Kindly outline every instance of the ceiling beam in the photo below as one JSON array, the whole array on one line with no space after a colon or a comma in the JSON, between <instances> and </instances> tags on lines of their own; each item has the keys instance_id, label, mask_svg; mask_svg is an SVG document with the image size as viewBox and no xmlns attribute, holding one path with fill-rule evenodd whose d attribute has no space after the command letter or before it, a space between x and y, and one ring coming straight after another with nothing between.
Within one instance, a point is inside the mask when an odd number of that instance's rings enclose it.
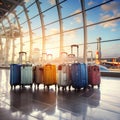
<instances>
[{"instance_id":1,"label":"ceiling beam","mask_svg":"<svg viewBox=\"0 0 120 120\"><path fill-rule=\"evenodd\" d=\"M18 1L18 2L14 0L6 0L9 2L14 4L18 4L19 0Z\"/></svg>"},{"instance_id":2,"label":"ceiling beam","mask_svg":"<svg viewBox=\"0 0 120 120\"><path fill-rule=\"evenodd\" d=\"M8 12L8 10L4 8L0 7L0 10L5 11L3 12Z\"/></svg>"}]
</instances>

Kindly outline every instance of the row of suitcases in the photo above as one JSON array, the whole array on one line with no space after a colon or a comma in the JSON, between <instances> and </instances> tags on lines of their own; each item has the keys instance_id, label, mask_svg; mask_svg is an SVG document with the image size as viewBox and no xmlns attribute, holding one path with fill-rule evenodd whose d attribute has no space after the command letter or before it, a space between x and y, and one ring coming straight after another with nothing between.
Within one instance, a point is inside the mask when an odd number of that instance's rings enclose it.
<instances>
[{"instance_id":1,"label":"row of suitcases","mask_svg":"<svg viewBox=\"0 0 120 120\"><path fill-rule=\"evenodd\" d=\"M94 85L98 85L99 88L100 84L100 73L99 66L95 65L88 65L84 63L72 61L72 63L68 63L60 64L56 67L56 65L50 64L45 64L44 66L38 65L37 65L33 67L32 66L31 64L11 64L10 67L10 82L11 86L22 85L22 86L27 85L33 86L31 85L35 82L35 86L39 86L39 84L44 84L44 88L46 86L49 88L50 85L55 85L55 89L57 84L58 86L58 90L61 86L64 90L68 86L70 90L70 88L71 86L76 89L85 88L90 84L93 88ZM70 60L75 60L74 57L75 57L73 53L73 48L76 47L77 49L77 59L78 57L79 46L77 45L71 45L71 53L69 57L69 58L73 58L73 59ZM20 57L20 60L22 61L22 57L20 56L24 56L25 54L25 58L26 60L26 52L21 52L19 53ZM67 55L64 51L62 55ZM51 54L50 57L52 57Z\"/></svg>"},{"instance_id":2,"label":"row of suitcases","mask_svg":"<svg viewBox=\"0 0 120 120\"><path fill-rule=\"evenodd\" d=\"M55 85L55 89L57 84L59 90L60 87L64 88L62 89L66 89L66 87L69 87L69 90L71 86L76 89L85 88L89 87L88 86L88 85L92 85L92 88L94 85L98 85L99 88L100 84L100 73L99 66L95 65L90 65L88 66L84 63L74 63L72 64L59 64L56 69L56 65L49 64L43 65L45 66L37 65L34 67L31 66L33 65L25 64L26 65L12 64L10 66L10 84L12 88L12 86L21 85L19 86L30 85L32 88L32 85L33 83L39 87L39 84L44 84L44 87L47 86L49 90L49 86L51 85Z\"/></svg>"}]
</instances>

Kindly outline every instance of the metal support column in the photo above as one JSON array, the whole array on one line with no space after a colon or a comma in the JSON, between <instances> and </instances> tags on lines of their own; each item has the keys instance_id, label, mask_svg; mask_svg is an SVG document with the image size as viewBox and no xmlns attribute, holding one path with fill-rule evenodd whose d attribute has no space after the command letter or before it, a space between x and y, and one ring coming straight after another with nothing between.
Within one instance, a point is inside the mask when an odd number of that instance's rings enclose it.
<instances>
[{"instance_id":1,"label":"metal support column","mask_svg":"<svg viewBox=\"0 0 120 120\"><path fill-rule=\"evenodd\" d=\"M45 28L44 21L43 17L44 17L43 13L42 13L40 4L42 4L40 1L36 0L36 4L38 8L38 12L39 12L41 24L42 32L42 53L45 53L46 52L45 49L46 42L44 41L46 41L45 36Z\"/></svg>"},{"instance_id":2,"label":"metal support column","mask_svg":"<svg viewBox=\"0 0 120 120\"><path fill-rule=\"evenodd\" d=\"M6 34L6 30L4 26L3 22L1 22L2 24L3 29L5 36L6 40L4 48L4 54L3 55L4 59L3 64L8 64L8 56L9 58L8 50L9 52L8 45L8 40L9 40Z\"/></svg>"},{"instance_id":3,"label":"metal support column","mask_svg":"<svg viewBox=\"0 0 120 120\"><path fill-rule=\"evenodd\" d=\"M86 16L85 5L85 1L83 0L81 0L82 13L83 19L83 23L84 37L84 52L83 59L84 57L84 62L87 63L87 28L86 24L87 26L86 20Z\"/></svg>"},{"instance_id":4,"label":"metal support column","mask_svg":"<svg viewBox=\"0 0 120 120\"><path fill-rule=\"evenodd\" d=\"M60 53L64 51L63 48L63 25L62 18L61 7L59 3L59 0L56 0L57 9L58 13L59 20L60 32ZM59 55L60 57L60 54Z\"/></svg>"},{"instance_id":5,"label":"metal support column","mask_svg":"<svg viewBox=\"0 0 120 120\"><path fill-rule=\"evenodd\" d=\"M25 13L28 24L29 30L30 42L30 50L29 61L31 61L32 55L32 45L33 43L32 38L32 34L31 23L29 18L28 13L29 12L25 6L25 4L22 4L23 9Z\"/></svg>"},{"instance_id":6,"label":"metal support column","mask_svg":"<svg viewBox=\"0 0 120 120\"><path fill-rule=\"evenodd\" d=\"M13 64L14 62L15 50L15 41L14 34L14 30L10 21L8 17L5 18L8 20L8 21L10 29L9 31L10 35L9 38L10 36L9 40L9 42L11 38L12 41L12 59L11 60ZM8 54L9 54L9 53L8 52Z\"/></svg>"},{"instance_id":7,"label":"metal support column","mask_svg":"<svg viewBox=\"0 0 120 120\"><path fill-rule=\"evenodd\" d=\"M23 51L23 40L22 37L23 39L21 28L18 16L17 17L16 11L13 11L13 13L17 22L19 31L20 37L20 51Z\"/></svg>"},{"instance_id":8,"label":"metal support column","mask_svg":"<svg viewBox=\"0 0 120 120\"><path fill-rule=\"evenodd\" d=\"M101 38L100 36L97 40L97 45L98 57L98 64L101 64Z\"/></svg>"}]
</instances>

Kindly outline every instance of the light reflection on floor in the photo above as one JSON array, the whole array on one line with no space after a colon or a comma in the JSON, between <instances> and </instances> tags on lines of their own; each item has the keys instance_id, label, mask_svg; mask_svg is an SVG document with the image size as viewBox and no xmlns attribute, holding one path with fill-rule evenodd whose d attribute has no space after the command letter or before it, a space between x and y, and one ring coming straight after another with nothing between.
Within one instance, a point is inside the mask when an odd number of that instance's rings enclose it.
<instances>
[{"instance_id":1,"label":"light reflection on floor","mask_svg":"<svg viewBox=\"0 0 120 120\"><path fill-rule=\"evenodd\" d=\"M96 86L94 89L90 89L85 92L83 90L79 91L74 91L74 89L71 89L71 91L67 91L69 90L63 92L62 90L58 92L57 89L55 92L54 86L51 86L49 91L46 89L44 90L42 85L39 86L39 89L35 88L34 85L31 89L29 86L20 89L18 85L15 89L11 89L9 82L9 77L10 75L9 70L1 69L0 70L0 120L34 120L38 119L41 120L119 120L120 118L120 87L120 78L102 77L101 80L101 86L99 90Z\"/></svg>"}]
</instances>

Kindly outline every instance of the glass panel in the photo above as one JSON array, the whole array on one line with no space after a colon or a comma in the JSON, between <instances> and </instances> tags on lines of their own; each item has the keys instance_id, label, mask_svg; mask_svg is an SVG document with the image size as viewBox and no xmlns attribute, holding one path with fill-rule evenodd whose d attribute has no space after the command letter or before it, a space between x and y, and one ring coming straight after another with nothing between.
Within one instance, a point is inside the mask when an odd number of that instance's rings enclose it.
<instances>
[{"instance_id":1,"label":"glass panel","mask_svg":"<svg viewBox=\"0 0 120 120\"><path fill-rule=\"evenodd\" d=\"M31 41L30 40L30 38L28 34L26 34L28 33L24 34L23 41L23 43ZM29 44L29 43L28 42L28 44Z\"/></svg>"},{"instance_id":2,"label":"glass panel","mask_svg":"<svg viewBox=\"0 0 120 120\"><path fill-rule=\"evenodd\" d=\"M41 6L42 10L43 11L55 5L55 0L38 0L41 2Z\"/></svg>"},{"instance_id":3,"label":"glass panel","mask_svg":"<svg viewBox=\"0 0 120 120\"><path fill-rule=\"evenodd\" d=\"M83 27L82 16L82 14L79 14L74 16L63 20L64 31L72 29L77 28Z\"/></svg>"},{"instance_id":4,"label":"glass panel","mask_svg":"<svg viewBox=\"0 0 120 120\"><path fill-rule=\"evenodd\" d=\"M59 55L59 51L60 39L59 35L56 35L52 36L46 37L46 50L47 54L53 54L53 58L60 56Z\"/></svg>"},{"instance_id":5,"label":"glass panel","mask_svg":"<svg viewBox=\"0 0 120 120\"><path fill-rule=\"evenodd\" d=\"M98 5L102 3L105 2L105 0L98 0L96 1L96 0L85 0L85 7L87 9L95 6ZM107 0L106 1L107 1Z\"/></svg>"},{"instance_id":6,"label":"glass panel","mask_svg":"<svg viewBox=\"0 0 120 120\"><path fill-rule=\"evenodd\" d=\"M91 10L87 11L87 24L90 24L98 22L103 21L117 17L119 17L120 15L119 16L120 9L119 8L120 2L116 3L118 2L115 1L111 2L101 6L102 7L98 7ZM112 27L116 26L116 23L112 22L108 23L110 24L102 24L103 27L106 28L110 26ZM97 14L95 14L96 11Z\"/></svg>"},{"instance_id":7,"label":"glass panel","mask_svg":"<svg viewBox=\"0 0 120 120\"><path fill-rule=\"evenodd\" d=\"M58 20L58 15L57 8L55 7L53 8L48 11L43 13L44 17L44 23L47 24L52 22Z\"/></svg>"},{"instance_id":8,"label":"glass panel","mask_svg":"<svg viewBox=\"0 0 120 120\"><path fill-rule=\"evenodd\" d=\"M24 0L26 4L24 5L27 7L29 7L31 4L35 2L35 0Z\"/></svg>"},{"instance_id":9,"label":"glass panel","mask_svg":"<svg viewBox=\"0 0 120 120\"><path fill-rule=\"evenodd\" d=\"M28 11L29 18L31 18L37 15L38 15L38 9L36 5L36 3L33 4L33 5L28 8L29 13Z\"/></svg>"},{"instance_id":10,"label":"glass panel","mask_svg":"<svg viewBox=\"0 0 120 120\"><path fill-rule=\"evenodd\" d=\"M29 32L28 23L27 22L21 25L21 29L22 33L24 33Z\"/></svg>"},{"instance_id":11,"label":"glass panel","mask_svg":"<svg viewBox=\"0 0 120 120\"><path fill-rule=\"evenodd\" d=\"M67 1L61 4L62 7L61 11L62 9L62 16L63 18L71 15L77 13L81 11L81 7L80 0L67 0Z\"/></svg>"},{"instance_id":12,"label":"glass panel","mask_svg":"<svg viewBox=\"0 0 120 120\"><path fill-rule=\"evenodd\" d=\"M50 35L54 34L52 35L60 33L59 32L59 22L56 23L52 24L45 27L46 29L45 28L46 32L45 31L47 37L48 34L49 35Z\"/></svg>"},{"instance_id":13,"label":"glass panel","mask_svg":"<svg viewBox=\"0 0 120 120\"><path fill-rule=\"evenodd\" d=\"M82 30L77 30L69 32L64 33L64 50L68 53L70 54L71 52L71 47L70 46L74 44L80 45L84 43L83 34L83 30L81 29ZM79 54L80 52L79 56L82 57L83 53L83 46L80 46L79 52L80 50Z\"/></svg>"},{"instance_id":14,"label":"glass panel","mask_svg":"<svg viewBox=\"0 0 120 120\"><path fill-rule=\"evenodd\" d=\"M32 56L32 63L35 64L40 64L41 60L40 62L42 55L41 57L42 53L42 41L41 43L42 39L37 39L39 40L34 40L32 52L33 53Z\"/></svg>"},{"instance_id":15,"label":"glass panel","mask_svg":"<svg viewBox=\"0 0 120 120\"><path fill-rule=\"evenodd\" d=\"M33 37L32 35L33 38L33 42L34 40L34 39L38 39L42 37L42 29L40 27L39 29L33 30Z\"/></svg>"},{"instance_id":16,"label":"glass panel","mask_svg":"<svg viewBox=\"0 0 120 120\"><path fill-rule=\"evenodd\" d=\"M41 26L40 17L39 16L35 17L36 18L29 20L31 21L31 25L32 29L35 29L40 27Z\"/></svg>"},{"instance_id":17,"label":"glass panel","mask_svg":"<svg viewBox=\"0 0 120 120\"><path fill-rule=\"evenodd\" d=\"M16 12L16 14L18 14L22 12L23 11L23 7L21 6L17 6L15 10Z\"/></svg>"},{"instance_id":18,"label":"glass panel","mask_svg":"<svg viewBox=\"0 0 120 120\"><path fill-rule=\"evenodd\" d=\"M26 16L24 12L23 12L19 15L18 16L20 24L24 23L27 19L26 20Z\"/></svg>"}]
</instances>

